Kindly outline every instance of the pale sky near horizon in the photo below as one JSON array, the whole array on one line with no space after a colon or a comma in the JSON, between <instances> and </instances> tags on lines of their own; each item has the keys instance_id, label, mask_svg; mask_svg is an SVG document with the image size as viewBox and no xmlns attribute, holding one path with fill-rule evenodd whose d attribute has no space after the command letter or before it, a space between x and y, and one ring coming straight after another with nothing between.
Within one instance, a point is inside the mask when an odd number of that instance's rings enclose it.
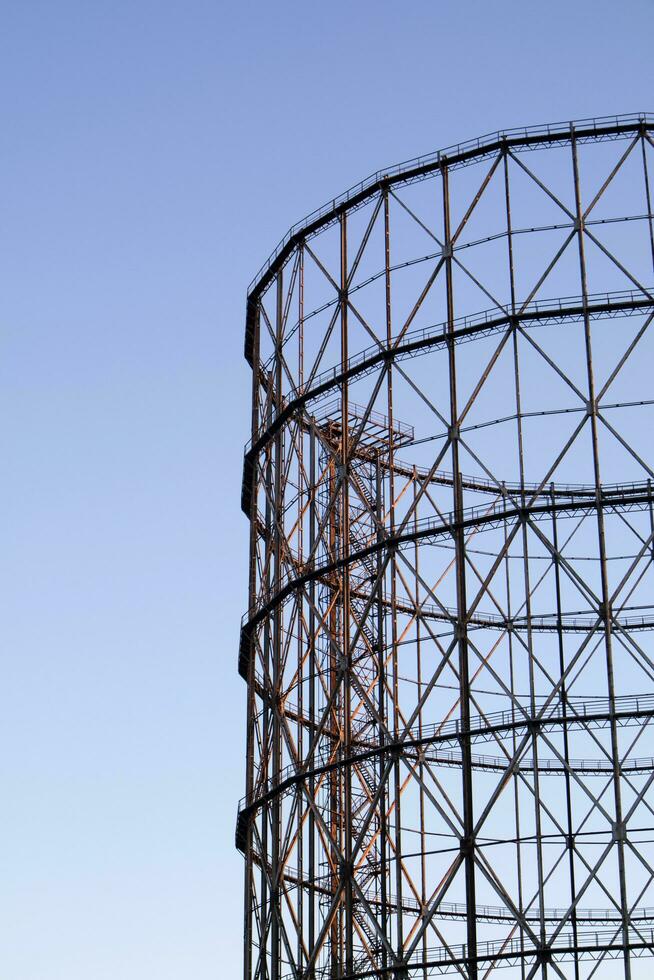
<instances>
[{"instance_id":1,"label":"pale sky near horizon","mask_svg":"<svg viewBox=\"0 0 654 980\"><path fill-rule=\"evenodd\" d=\"M250 378L242 353L245 290L251 277L291 223L367 174L385 165L500 128L653 109L651 54L654 0L519 2L333 2L328 4L151 0L5 0L0 21L0 330L1 506L0 605L2 672L0 683L0 972L2 980L211 980L240 975L243 864L233 845L235 810L244 785L244 685L236 671L239 618L246 605L247 524L240 510L242 448L248 437Z\"/></svg>"}]
</instances>

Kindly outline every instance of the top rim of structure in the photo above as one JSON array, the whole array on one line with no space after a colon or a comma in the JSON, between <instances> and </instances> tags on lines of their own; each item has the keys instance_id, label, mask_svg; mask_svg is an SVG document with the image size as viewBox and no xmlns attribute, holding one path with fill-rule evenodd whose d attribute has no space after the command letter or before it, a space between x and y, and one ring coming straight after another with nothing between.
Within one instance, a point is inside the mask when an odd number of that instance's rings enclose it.
<instances>
[{"instance_id":1,"label":"top rim of structure","mask_svg":"<svg viewBox=\"0 0 654 980\"><path fill-rule=\"evenodd\" d=\"M501 130L449 146L376 171L310 213L291 226L249 284L247 292L248 305L255 301L284 263L299 241L330 223L334 218L360 204L384 187L425 177L445 166L461 165L505 147L525 147L565 143L575 134L578 139L608 138L654 128L654 116L647 112L596 117Z\"/></svg>"}]
</instances>

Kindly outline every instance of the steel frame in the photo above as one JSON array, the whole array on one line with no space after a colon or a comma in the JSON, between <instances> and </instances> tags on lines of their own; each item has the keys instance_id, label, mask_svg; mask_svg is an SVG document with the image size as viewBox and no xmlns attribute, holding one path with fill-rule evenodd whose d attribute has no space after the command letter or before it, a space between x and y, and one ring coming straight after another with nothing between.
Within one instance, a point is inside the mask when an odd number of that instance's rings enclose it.
<instances>
[{"instance_id":1,"label":"steel frame","mask_svg":"<svg viewBox=\"0 0 654 980\"><path fill-rule=\"evenodd\" d=\"M653 856L654 660L648 639L654 624L654 473L647 440L654 404L647 365L654 348L654 222L650 190L654 120L641 114L503 132L379 172L293 228L249 287L244 351L253 371L251 438L245 453L241 504L250 521L249 607L241 626L238 670L247 682L247 783L237 818L236 843L245 856L244 979L249 980L426 977L449 971L476 980L501 967L521 977L646 977L641 960L654 952Z\"/></svg>"}]
</instances>

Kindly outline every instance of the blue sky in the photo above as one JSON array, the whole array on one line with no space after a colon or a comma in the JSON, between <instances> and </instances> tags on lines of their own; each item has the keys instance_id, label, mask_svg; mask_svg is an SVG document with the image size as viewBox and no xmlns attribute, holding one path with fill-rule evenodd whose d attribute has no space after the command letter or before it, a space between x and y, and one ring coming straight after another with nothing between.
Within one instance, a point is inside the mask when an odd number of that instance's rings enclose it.
<instances>
[{"instance_id":1,"label":"blue sky","mask_svg":"<svg viewBox=\"0 0 654 980\"><path fill-rule=\"evenodd\" d=\"M243 3L100 0L11 0L3 5L0 35L0 271L0 376L2 545L0 549L1 682L0 687L0 781L3 799L0 842L0 973L9 980L183 980L238 976L241 953L241 860L233 848L234 811L244 783L244 687L236 671L238 623L246 602L247 526L239 508L242 447L248 436L249 374L242 356L244 297L250 278L290 224L373 169L501 127L651 109L653 2L471 2Z\"/></svg>"}]
</instances>

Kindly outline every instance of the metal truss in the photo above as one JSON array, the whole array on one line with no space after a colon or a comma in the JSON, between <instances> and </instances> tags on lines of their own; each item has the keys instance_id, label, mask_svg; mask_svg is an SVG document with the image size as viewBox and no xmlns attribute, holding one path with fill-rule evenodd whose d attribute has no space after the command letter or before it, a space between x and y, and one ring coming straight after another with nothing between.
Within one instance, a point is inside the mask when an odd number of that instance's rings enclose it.
<instances>
[{"instance_id":1,"label":"metal truss","mask_svg":"<svg viewBox=\"0 0 654 980\"><path fill-rule=\"evenodd\" d=\"M253 373L251 433L244 460L242 506L250 521L249 605L241 625L239 671L247 683L247 785L237 818L236 843L245 856L244 980L425 978L448 972L478 980L501 968L518 977L647 977L654 948L654 738L654 597L654 469L650 449L654 420L654 227L650 183L654 155L653 118L637 115L505 131L374 174L292 229L249 287L245 351Z\"/></svg>"}]
</instances>

